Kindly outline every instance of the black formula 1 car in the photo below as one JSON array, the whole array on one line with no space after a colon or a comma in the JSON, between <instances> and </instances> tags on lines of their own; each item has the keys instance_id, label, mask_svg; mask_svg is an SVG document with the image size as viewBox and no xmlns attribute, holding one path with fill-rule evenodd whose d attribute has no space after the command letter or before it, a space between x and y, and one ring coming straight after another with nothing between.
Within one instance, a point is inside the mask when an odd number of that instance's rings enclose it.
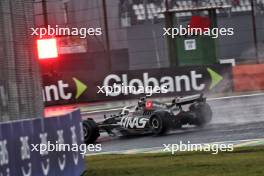
<instances>
[{"instance_id":1,"label":"black formula 1 car","mask_svg":"<svg viewBox=\"0 0 264 176\"><path fill-rule=\"evenodd\" d=\"M172 129L180 128L184 125L188 124L190 125L203 126L211 121L212 117L212 111L210 107L206 102L206 97L205 99L202 94L200 95L195 95L183 97L178 97L172 100L172 102L168 104L155 101L145 99L147 98L142 98L139 100L137 105L123 108L120 113L107 117L105 116L103 121L97 123L92 119L88 119L83 122L84 140L86 144L94 143L99 136L100 136L100 132L106 132L110 135L116 135L118 131L122 135L142 134L147 133L152 133L155 135L161 135Z\"/></svg>"}]
</instances>

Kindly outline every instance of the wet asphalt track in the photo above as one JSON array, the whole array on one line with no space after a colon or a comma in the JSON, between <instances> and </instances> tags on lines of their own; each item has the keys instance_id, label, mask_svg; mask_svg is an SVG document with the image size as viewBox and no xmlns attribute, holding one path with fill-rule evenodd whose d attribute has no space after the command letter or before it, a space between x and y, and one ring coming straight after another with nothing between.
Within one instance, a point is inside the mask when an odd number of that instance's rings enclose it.
<instances>
[{"instance_id":1,"label":"wet asphalt track","mask_svg":"<svg viewBox=\"0 0 264 176\"><path fill-rule=\"evenodd\" d=\"M211 99L207 102L210 104L213 111L213 119L210 125L203 128L191 127L187 127L180 130L173 131L164 136L158 136L148 135L129 137L105 137L105 133L101 135L104 136L98 139L98 143L102 144L103 152L120 151L138 149L162 147L165 144L179 144L181 140L184 144L190 141L190 143L206 143L228 141L245 140L249 139L264 138L264 94L262 95L258 95L246 97L238 97L215 99ZM102 113L98 112L96 113L87 115L83 118L90 117L94 118L99 121L104 115L110 113Z\"/></svg>"}]
</instances>

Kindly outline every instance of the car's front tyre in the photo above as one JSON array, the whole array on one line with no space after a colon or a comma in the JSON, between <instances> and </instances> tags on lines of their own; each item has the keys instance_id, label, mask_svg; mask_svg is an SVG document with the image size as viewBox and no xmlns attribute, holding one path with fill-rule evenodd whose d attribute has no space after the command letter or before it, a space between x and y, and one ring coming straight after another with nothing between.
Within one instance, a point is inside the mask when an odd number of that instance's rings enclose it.
<instances>
[{"instance_id":1,"label":"car's front tyre","mask_svg":"<svg viewBox=\"0 0 264 176\"><path fill-rule=\"evenodd\" d=\"M84 121L83 120L83 125L84 141L86 145L91 144L95 142L100 135L98 126L97 126L96 122L92 119L88 119Z\"/></svg>"}]
</instances>

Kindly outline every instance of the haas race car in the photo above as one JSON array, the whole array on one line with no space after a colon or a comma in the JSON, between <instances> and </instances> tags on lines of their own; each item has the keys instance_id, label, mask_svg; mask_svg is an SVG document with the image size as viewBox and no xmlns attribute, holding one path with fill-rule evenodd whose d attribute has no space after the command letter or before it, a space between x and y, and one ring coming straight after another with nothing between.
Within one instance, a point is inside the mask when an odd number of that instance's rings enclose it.
<instances>
[{"instance_id":1,"label":"haas race car","mask_svg":"<svg viewBox=\"0 0 264 176\"><path fill-rule=\"evenodd\" d=\"M189 124L190 125L203 126L210 122L212 118L212 111L210 107L206 102L206 97L205 99L202 94L200 95L195 95L183 97L178 97L172 100L172 102L167 104L156 101L149 100L145 98L141 98L135 106L125 107L118 114L107 117L105 116L103 121L97 123L92 119L88 119L83 122L84 140L86 144L94 143L100 135L100 132L107 132L110 136L117 135L118 133L124 136L128 135L139 134L152 133L155 135L162 135L172 129L178 129L185 125Z\"/></svg>"}]
</instances>

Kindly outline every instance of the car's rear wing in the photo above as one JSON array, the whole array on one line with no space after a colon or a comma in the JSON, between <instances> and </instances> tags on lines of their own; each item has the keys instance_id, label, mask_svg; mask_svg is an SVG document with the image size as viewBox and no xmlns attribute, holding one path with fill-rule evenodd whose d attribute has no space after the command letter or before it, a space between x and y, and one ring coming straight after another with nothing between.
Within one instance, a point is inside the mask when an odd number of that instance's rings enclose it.
<instances>
[{"instance_id":1,"label":"car's rear wing","mask_svg":"<svg viewBox=\"0 0 264 176\"><path fill-rule=\"evenodd\" d=\"M203 94L198 94L194 95L182 97L179 97L175 98L172 102L172 104L177 105L183 105L190 104L196 102L201 102L206 101L206 98L203 97Z\"/></svg>"}]
</instances>

